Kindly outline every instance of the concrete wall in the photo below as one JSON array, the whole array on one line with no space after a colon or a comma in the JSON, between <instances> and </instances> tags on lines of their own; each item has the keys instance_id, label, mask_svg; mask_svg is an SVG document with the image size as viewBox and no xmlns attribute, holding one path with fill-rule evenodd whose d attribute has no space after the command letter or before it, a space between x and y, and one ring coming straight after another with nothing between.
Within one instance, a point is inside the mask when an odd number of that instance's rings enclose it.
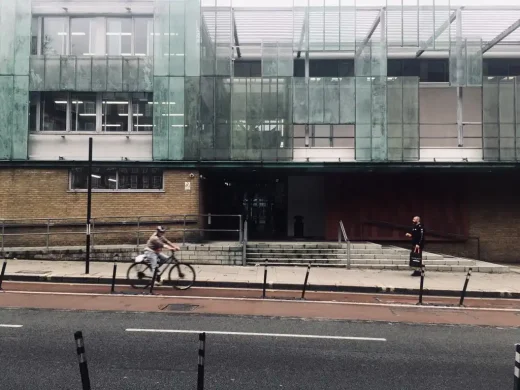
<instances>
[{"instance_id":1,"label":"concrete wall","mask_svg":"<svg viewBox=\"0 0 520 390\"><path fill-rule=\"evenodd\" d=\"M66 132L54 133L43 132L29 134L29 160L57 161L61 158L65 160L84 161L88 159L88 138L93 137L93 159L99 161L107 160L114 161L127 159L131 161L152 161L152 134L140 134L136 132L125 134L113 134L107 133L95 134L71 132Z\"/></svg>"},{"instance_id":2,"label":"concrete wall","mask_svg":"<svg viewBox=\"0 0 520 390\"><path fill-rule=\"evenodd\" d=\"M300 215L304 217L304 237L325 238L325 200L324 177L314 176L290 176L288 179L288 234L290 237L294 236L294 217Z\"/></svg>"}]
</instances>

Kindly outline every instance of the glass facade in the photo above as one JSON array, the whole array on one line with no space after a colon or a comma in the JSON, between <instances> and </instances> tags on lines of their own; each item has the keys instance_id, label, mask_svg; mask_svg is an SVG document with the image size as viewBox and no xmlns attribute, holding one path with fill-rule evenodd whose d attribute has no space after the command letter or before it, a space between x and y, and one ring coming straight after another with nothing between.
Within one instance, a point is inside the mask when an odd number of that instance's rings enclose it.
<instances>
[{"instance_id":1,"label":"glass facade","mask_svg":"<svg viewBox=\"0 0 520 390\"><path fill-rule=\"evenodd\" d=\"M490 42L520 17L520 8L490 9L450 4L450 0L373 0L362 6L354 0L281 0L278 8L248 8L236 0L153 0L138 13L83 13L72 9L64 17L61 9L32 14L30 0L0 0L3 38L0 53L0 119L14 130L0 130L6 142L0 144L0 159L27 159L28 131L123 132L152 132L153 158L158 161L351 161L368 162L449 161L517 161L520 116L517 60L506 55L520 49L516 31L491 47ZM482 27L491 11L495 16L486 28Z\"/></svg>"}]
</instances>

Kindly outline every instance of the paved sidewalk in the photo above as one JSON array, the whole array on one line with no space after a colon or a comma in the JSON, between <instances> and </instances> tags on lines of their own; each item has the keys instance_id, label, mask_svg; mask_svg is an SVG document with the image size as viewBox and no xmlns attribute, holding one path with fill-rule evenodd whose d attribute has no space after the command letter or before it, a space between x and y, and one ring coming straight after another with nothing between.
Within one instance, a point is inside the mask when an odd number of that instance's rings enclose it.
<instances>
[{"instance_id":1,"label":"paved sidewalk","mask_svg":"<svg viewBox=\"0 0 520 390\"><path fill-rule=\"evenodd\" d=\"M420 278L411 277L409 271L363 270L350 270L338 268L311 268L308 290L376 293L380 292L414 294L418 292ZM111 283L113 263L94 262L90 264L90 275L85 275L85 263L78 262L20 260L8 260L6 271L5 280L22 281L41 281L71 283ZM196 265L197 279L196 286L213 287L262 288L265 267L220 266L215 265ZM520 298L520 273L513 272L508 274L490 274L474 273L471 277L468 288L468 296L479 297L497 297ZM445 295L450 296L459 295L465 280L465 273L427 272L424 287L427 295ZM269 289L301 289L306 271L305 267L278 267L268 267L267 281ZM126 282L126 273L130 263L118 263L116 282L121 285Z\"/></svg>"}]
</instances>

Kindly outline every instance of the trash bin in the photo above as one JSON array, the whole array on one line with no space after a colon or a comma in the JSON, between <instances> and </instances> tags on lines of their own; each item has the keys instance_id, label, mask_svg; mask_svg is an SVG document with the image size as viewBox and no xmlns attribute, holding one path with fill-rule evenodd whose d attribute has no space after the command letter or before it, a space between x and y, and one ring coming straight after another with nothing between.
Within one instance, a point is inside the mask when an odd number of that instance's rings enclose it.
<instances>
[{"instance_id":1,"label":"trash bin","mask_svg":"<svg viewBox=\"0 0 520 390\"><path fill-rule=\"evenodd\" d=\"M304 223L303 221L304 217L302 216L295 216L294 219L294 237L297 238L303 238L304 236Z\"/></svg>"}]
</instances>

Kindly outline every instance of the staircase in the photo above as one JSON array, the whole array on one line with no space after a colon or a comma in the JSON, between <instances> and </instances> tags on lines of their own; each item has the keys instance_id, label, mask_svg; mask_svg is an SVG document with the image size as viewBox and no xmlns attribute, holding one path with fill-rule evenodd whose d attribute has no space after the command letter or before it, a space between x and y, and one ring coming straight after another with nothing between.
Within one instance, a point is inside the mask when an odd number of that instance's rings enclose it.
<instances>
[{"instance_id":1,"label":"staircase","mask_svg":"<svg viewBox=\"0 0 520 390\"><path fill-rule=\"evenodd\" d=\"M246 259L248 265L260 265L268 261L270 266L306 266L310 263L316 267L347 267L348 250L347 244L327 243L259 243L249 242L246 249ZM352 269L397 270L410 270L408 265L410 252L405 249L394 247L387 247L380 245L366 242L350 244L350 260ZM474 272L495 273L508 273L510 268L489 263L468 259L450 257L424 252L423 257L423 263L426 270L433 271L466 272L471 268Z\"/></svg>"}]
</instances>

